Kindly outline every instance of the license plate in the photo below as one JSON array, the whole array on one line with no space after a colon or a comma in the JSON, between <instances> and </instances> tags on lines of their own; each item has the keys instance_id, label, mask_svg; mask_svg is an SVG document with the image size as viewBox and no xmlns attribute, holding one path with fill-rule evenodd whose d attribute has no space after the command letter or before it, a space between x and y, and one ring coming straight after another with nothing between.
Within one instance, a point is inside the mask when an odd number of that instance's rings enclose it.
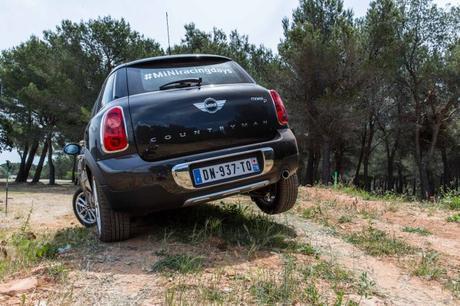
<instances>
[{"instance_id":1,"label":"license plate","mask_svg":"<svg viewBox=\"0 0 460 306\"><path fill-rule=\"evenodd\" d=\"M258 173L260 170L260 168L256 157L248 158L229 162L203 167L193 169L193 178L196 185L200 185L220 181L226 179L249 175L250 174Z\"/></svg>"}]
</instances>

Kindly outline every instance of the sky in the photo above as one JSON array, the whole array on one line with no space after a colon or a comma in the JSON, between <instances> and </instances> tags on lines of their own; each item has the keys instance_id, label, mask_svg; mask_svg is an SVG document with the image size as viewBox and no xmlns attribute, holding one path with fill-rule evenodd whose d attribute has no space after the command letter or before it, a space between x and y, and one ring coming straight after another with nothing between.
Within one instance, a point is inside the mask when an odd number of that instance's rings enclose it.
<instances>
[{"instance_id":1,"label":"sky","mask_svg":"<svg viewBox=\"0 0 460 306\"><path fill-rule=\"evenodd\" d=\"M56 0L0 0L0 50L8 49L28 39L32 34L40 36L43 30L53 29L64 19L69 19L76 22L108 15L117 18L125 18L131 25L133 29L159 42L163 48L167 49L167 37L165 12L168 12L169 18L171 45L179 44L184 34L184 24L194 22L199 30L211 31L213 27L221 29L228 33L236 28L242 34L248 35L249 41L257 45L261 44L275 51L282 36L282 29L281 20L285 17L289 17L298 4L299 0L161 0L80 0L76 1ZM369 2L368 0L344 0L345 8L351 8L358 17L365 15ZM18 162L18 155L14 152L0 153L0 165L7 159ZM460 5L460 0L434 0L437 4L443 6L449 3Z\"/></svg>"}]
</instances>

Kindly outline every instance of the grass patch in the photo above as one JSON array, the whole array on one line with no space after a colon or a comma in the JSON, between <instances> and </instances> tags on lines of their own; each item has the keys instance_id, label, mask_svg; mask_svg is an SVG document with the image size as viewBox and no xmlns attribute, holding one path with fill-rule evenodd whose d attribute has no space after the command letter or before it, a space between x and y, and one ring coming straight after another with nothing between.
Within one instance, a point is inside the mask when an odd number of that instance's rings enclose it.
<instances>
[{"instance_id":1,"label":"grass patch","mask_svg":"<svg viewBox=\"0 0 460 306\"><path fill-rule=\"evenodd\" d=\"M373 294L375 290L374 289L375 283L368 279L366 284L362 283L361 278L357 280L352 273L329 261L320 261L318 263L306 266L301 271L305 282L310 283L306 290L308 302L314 305L323 305L326 303L321 303L317 295L317 290L314 284L318 283L318 279L324 280L329 283L336 294L336 298L334 302L328 301L330 302L325 304L341 305L354 305L354 301L351 300L344 302L344 292L348 292L353 291L362 296L369 296Z\"/></svg>"},{"instance_id":2,"label":"grass patch","mask_svg":"<svg viewBox=\"0 0 460 306\"><path fill-rule=\"evenodd\" d=\"M327 213L328 209L332 209L336 206L336 202L334 201L317 201L314 206L306 208L301 212L301 216L306 219L310 219L318 222L323 225L328 227L332 225L331 224ZM325 209L322 208L324 207Z\"/></svg>"},{"instance_id":3,"label":"grass patch","mask_svg":"<svg viewBox=\"0 0 460 306\"><path fill-rule=\"evenodd\" d=\"M374 294L375 290L376 283L368 276L367 272L362 272L359 278L358 287L358 293L360 296L364 296L366 298L371 295Z\"/></svg>"},{"instance_id":4,"label":"grass patch","mask_svg":"<svg viewBox=\"0 0 460 306\"><path fill-rule=\"evenodd\" d=\"M378 219L379 215L379 214L378 210L374 209L366 209L361 212L362 217L365 219L369 220L373 220Z\"/></svg>"},{"instance_id":5,"label":"grass patch","mask_svg":"<svg viewBox=\"0 0 460 306\"><path fill-rule=\"evenodd\" d=\"M450 279L449 280L446 285L447 289L448 289L458 298L460 298L460 273L457 277Z\"/></svg>"},{"instance_id":6,"label":"grass patch","mask_svg":"<svg viewBox=\"0 0 460 306\"><path fill-rule=\"evenodd\" d=\"M305 255L311 256L315 256L315 258L318 258L320 253L319 252L319 251L314 248L311 244L307 243L296 243L293 249L294 252Z\"/></svg>"},{"instance_id":7,"label":"grass patch","mask_svg":"<svg viewBox=\"0 0 460 306\"><path fill-rule=\"evenodd\" d=\"M429 280L436 280L440 278L444 273L445 275L445 271L439 264L439 253L432 251L427 252L423 252L419 261L415 263L412 273L417 276L425 278Z\"/></svg>"},{"instance_id":8,"label":"grass patch","mask_svg":"<svg viewBox=\"0 0 460 306\"><path fill-rule=\"evenodd\" d=\"M384 193L369 192L363 189L357 188L353 186L349 186L339 185L337 189L349 195L362 198L363 200L372 201L385 201L398 202L409 201L414 200L404 195L401 195L388 191Z\"/></svg>"},{"instance_id":9,"label":"grass patch","mask_svg":"<svg viewBox=\"0 0 460 306\"><path fill-rule=\"evenodd\" d=\"M306 219L315 219L317 216L322 215L322 211L320 206L312 206L314 207L309 207L304 209L302 212L302 217Z\"/></svg>"},{"instance_id":10,"label":"grass patch","mask_svg":"<svg viewBox=\"0 0 460 306\"><path fill-rule=\"evenodd\" d=\"M380 256L403 255L413 253L414 249L406 243L394 237L389 237L386 233L371 226L370 226L359 232L350 234L346 236L346 240L362 249L367 253L373 256Z\"/></svg>"},{"instance_id":11,"label":"grass patch","mask_svg":"<svg viewBox=\"0 0 460 306\"><path fill-rule=\"evenodd\" d=\"M183 254L179 254L175 255L167 255L163 258L158 261L152 266L151 271L154 272L177 272L181 274L195 273L201 271L203 268L203 257L198 256L194 256Z\"/></svg>"},{"instance_id":12,"label":"grass patch","mask_svg":"<svg viewBox=\"0 0 460 306\"><path fill-rule=\"evenodd\" d=\"M164 305L172 306L179 305L186 305L190 304L187 301L189 300L187 294L188 291L192 291L196 289L196 286L191 286L183 284L179 284L172 287L168 288L165 290L164 301Z\"/></svg>"},{"instance_id":13,"label":"grass patch","mask_svg":"<svg viewBox=\"0 0 460 306\"><path fill-rule=\"evenodd\" d=\"M399 210L399 206L395 202L391 202L386 208L385 211L394 213L398 211Z\"/></svg>"},{"instance_id":14,"label":"grass patch","mask_svg":"<svg viewBox=\"0 0 460 306\"><path fill-rule=\"evenodd\" d=\"M303 273L306 278L319 278L330 282L337 286L341 284L352 283L353 278L350 272L341 268L333 263L324 261L318 263L310 266L307 266Z\"/></svg>"},{"instance_id":15,"label":"grass patch","mask_svg":"<svg viewBox=\"0 0 460 306\"><path fill-rule=\"evenodd\" d=\"M407 226L402 229L403 232L414 233L424 236L428 236L432 234L431 232L424 228L420 227L413 227Z\"/></svg>"},{"instance_id":16,"label":"grass patch","mask_svg":"<svg viewBox=\"0 0 460 306\"><path fill-rule=\"evenodd\" d=\"M46 271L47 275L57 282L63 282L67 280L69 270L61 263L57 263L46 267Z\"/></svg>"},{"instance_id":17,"label":"grass patch","mask_svg":"<svg viewBox=\"0 0 460 306\"><path fill-rule=\"evenodd\" d=\"M210 279L207 273L196 274L197 280L190 281L190 277L179 278L180 283L166 289L164 304L169 305L187 305L191 303L200 305L215 304L233 305L237 304L278 305L295 305L300 303L304 305L356 305L347 295L358 294L359 282L350 273L331 263L307 260L305 263L303 256L301 261L297 259L296 255L282 254L280 267L276 269L259 269L255 272L234 275L223 284L219 278ZM329 281L334 280L342 283L332 288L318 285Z\"/></svg>"},{"instance_id":18,"label":"grass patch","mask_svg":"<svg viewBox=\"0 0 460 306\"><path fill-rule=\"evenodd\" d=\"M290 227L274 221L272 217L253 212L248 206L226 204L222 201L220 206L212 205L203 205L180 210L161 212L151 216L149 223L153 224L160 229L152 232L169 233L171 234L167 237L188 243L201 243L206 241L212 237L217 237L222 240L225 244L247 247L249 253L264 249L270 250L274 248L279 249L286 249L290 247L290 240L296 237L295 231ZM162 236L157 239L165 238Z\"/></svg>"},{"instance_id":19,"label":"grass patch","mask_svg":"<svg viewBox=\"0 0 460 306\"><path fill-rule=\"evenodd\" d=\"M224 294L219 290L213 287L206 287L202 289L201 294L203 299L210 302L214 303L221 304L224 302L225 298Z\"/></svg>"},{"instance_id":20,"label":"grass patch","mask_svg":"<svg viewBox=\"0 0 460 306\"><path fill-rule=\"evenodd\" d=\"M262 279L258 280L250 287L250 291L258 304L292 304L294 301L294 297L299 297L300 293L300 287L298 281L295 276L296 263L294 257L290 256L284 256L283 271L281 277L279 280L273 275L269 275Z\"/></svg>"},{"instance_id":21,"label":"grass patch","mask_svg":"<svg viewBox=\"0 0 460 306\"><path fill-rule=\"evenodd\" d=\"M339 224L350 223L352 222L352 217L349 215L343 215L339 217L338 222Z\"/></svg>"},{"instance_id":22,"label":"grass patch","mask_svg":"<svg viewBox=\"0 0 460 306\"><path fill-rule=\"evenodd\" d=\"M9 235L4 232L0 235L0 239L1 243L0 248L0 280L11 274L21 270L25 270L42 263L48 265L47 269L51 277L57 279L61 280L65 279L66 271L65 267L61 264L55 262L57 255L64 250L68 250L78 246L79 248L86 245L94 240L88 229L84 228L68 228L57 232L53 235L49 234L36 234L32 232L29 226L31 211L30 211L23 224L18 230Z\"/></svg>"},{"instance_id":23,"label":"grass patch","mask_svg":"<svg viewBox=\"0 0 460 306\"><path fill-rule=\"evenodd\" d=\"M460 213L459 213L449 216L446 220L448 221L446 222L451 222L460 223Z\"/></svg>"}]
</instances>

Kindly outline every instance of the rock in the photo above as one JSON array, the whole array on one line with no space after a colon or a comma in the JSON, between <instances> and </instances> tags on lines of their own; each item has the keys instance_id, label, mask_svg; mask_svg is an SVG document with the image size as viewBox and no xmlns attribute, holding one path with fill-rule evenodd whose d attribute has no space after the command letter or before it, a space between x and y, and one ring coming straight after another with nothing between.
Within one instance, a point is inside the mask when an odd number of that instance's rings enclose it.
<instances>
[{"instance_id":1,"label":"rock","mask_svg":"<svg viewBox=\"0 0 460 306\"><path fill-rule=\"evenodd\" d=\"M13 280L4 284L0 284L0 294L2 294L12 296L17 295L15 294L26 292L35 289L38 285L38 281L36 277L30 277L25 279Z\"/></svg>"},{"instance_id":2,"label":"rock","mask_svg":"<svg viewBox=\"0 0 460 306\"><path fill-rule=\"evenodd\" d=\"M65 253L71 249L71 245L69 244L67 244L63 247L58 248L58 250L57 250L59 254L61 254Z\"/></svg>"},{"instance_id":3,"label":"rock","mask_svg":"<svg viewBox=\"0 0 460 306\"><path fill-rule=\"evenodd\" d=\"M26 239L29 240L34 240L36 239L36 235L32 232L25 232L24 234Z\"/></svg>"}]
</instances>

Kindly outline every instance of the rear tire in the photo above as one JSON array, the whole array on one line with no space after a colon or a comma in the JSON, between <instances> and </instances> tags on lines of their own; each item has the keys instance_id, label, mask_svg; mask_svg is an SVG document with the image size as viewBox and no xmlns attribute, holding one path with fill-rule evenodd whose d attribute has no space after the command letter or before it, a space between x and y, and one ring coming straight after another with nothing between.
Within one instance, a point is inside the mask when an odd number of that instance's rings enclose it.
<instances>
[{"instance_id":1,"label":"rear tire","mask_svg":"<svg viewBox=\"0 0 460 306\"><path fill-rule=\"evenodd\" d=\"M93 227L96 223L96 213L94 207L90 203L91 199L86 199L84 191L80 188L78 188L73 197L73 207L74 213L79 222L86 227Z\"/></svg>"},{"instance_id":2,"label":"rear tire","mask_svg":"<svg viewBox=\"0 0 460 306\"><path fill-rule=\"evenodd\" d=\"M270 188L264 196L253 196L252 199L256 204L264 213L271 214L279 214L287 211L291 209L294 205L297 199L298 189L298 179L296 174L292 174L288 179L282 179L278 182L270 187Z\"/></svg>"},{"instance_id":3,"label":"rear tire","mask_svg":"<svg viewBox=\"0 0 460 306\"><path fill-rule=\"evenodd\" d=\"M128 214L112 210L108 201L108 200L94 178L93 179L93 191L96 210L97 221L96 232L99 239L104 242L113 242L125 240L130 237L130 217Z\"/></svg>"}]
</instances>

